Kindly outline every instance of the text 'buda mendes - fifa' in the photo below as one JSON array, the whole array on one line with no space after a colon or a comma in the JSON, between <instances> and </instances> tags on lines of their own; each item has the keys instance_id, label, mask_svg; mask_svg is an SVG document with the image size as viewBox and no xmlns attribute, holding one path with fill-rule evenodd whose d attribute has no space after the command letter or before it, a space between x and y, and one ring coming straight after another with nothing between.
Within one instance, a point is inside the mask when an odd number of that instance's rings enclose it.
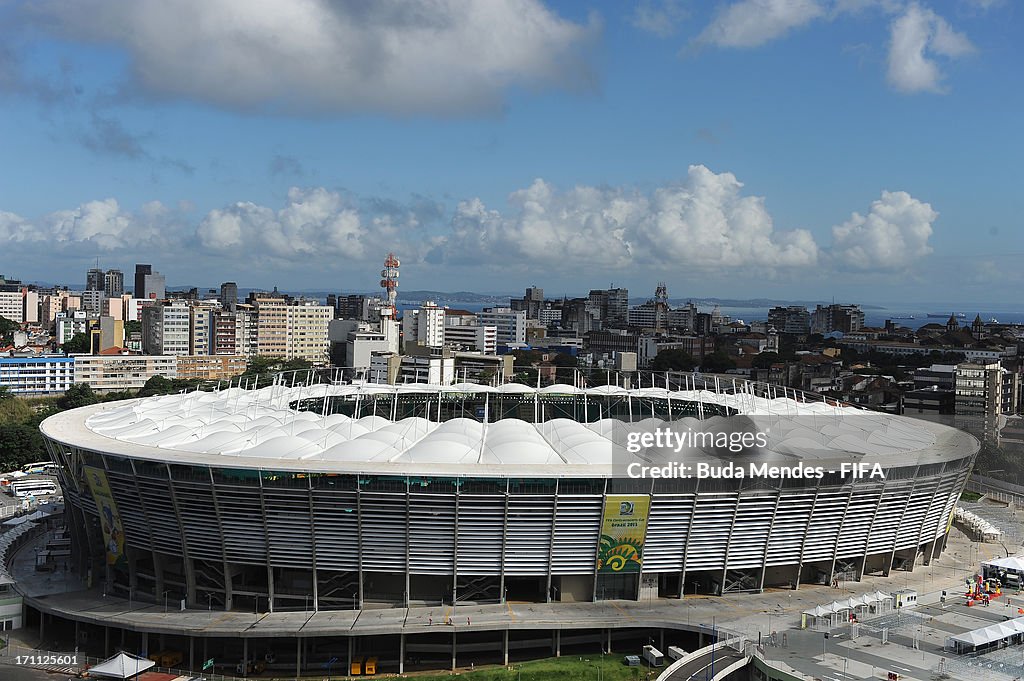
<instances>
[{"instance_id":1,"label":"text 'buda mendes - fifa'","mask_svg":"<svg viewBox=\"0 0 1024 681\"><path fill-rule=\"evenodd\" d=\"M271 611L344 609L443 603L557 602L680 597L686 593L723 594L882 573L930 562L942 549L954 507L980 445L972 436L946 426L865 410L759 384L664 388L489 385L388 385L335 383L197 392L85 407L49 417L41 426L52 455L61 465L76 564L111 593L151 599L182 599L186 607ZM670 428L680 432L750 433L752 447L737 451L704 440L636 435Z\"/></svg>"}]
</instances>

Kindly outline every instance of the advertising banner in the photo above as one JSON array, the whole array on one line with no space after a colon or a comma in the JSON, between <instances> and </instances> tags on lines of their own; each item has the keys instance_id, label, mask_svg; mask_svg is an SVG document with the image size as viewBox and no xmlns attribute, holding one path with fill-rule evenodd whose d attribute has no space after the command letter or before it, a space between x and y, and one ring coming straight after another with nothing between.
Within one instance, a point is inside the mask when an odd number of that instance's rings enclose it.
<instances>
[{"instance_id":1,"label":"advertising banner","mask_svg":"<svg viewBox=\"0 0 1024 681\"><path fill-rule=\"evenodd\" d=\"M124 535L123 528L113 496L104 469L86 466L84 470L91 493L100 515L101 526L105 544L108 564L113 565L123 560L124 546Z\"/></svg>"},{"instance_id":2,"label":"advertising banner","mask_svg":"<svg viewBox=\"0 0 1024 681\"><path fill-rule=\"evenodd\" d=\"M651 498L647 495L610 495L606 496L598 556L598 573L613 573L623 574L640 572L645 537Z\"/></svg>"}]
</instances>

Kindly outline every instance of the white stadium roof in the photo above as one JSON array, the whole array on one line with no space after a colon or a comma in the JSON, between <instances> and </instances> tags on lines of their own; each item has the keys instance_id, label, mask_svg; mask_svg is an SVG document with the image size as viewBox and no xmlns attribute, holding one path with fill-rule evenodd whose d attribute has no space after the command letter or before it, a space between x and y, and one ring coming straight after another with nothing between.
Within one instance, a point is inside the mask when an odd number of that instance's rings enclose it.
<instances>
[{"instance_id":1,"label":"white stadium roof","mask_svg":"<svg viewBox=\"0 0 1024 681\"><path fill-rule=\"evenodd\" d=\"M430 403L440 404L439 395L505 396L542 401L564 395L629 401L657 399L726 407L770 433L769 450L789 463L811 459L862 460L887 466L937 462L969 455L976 444L971 437L952 428L823 401L798 401L788 396L769 399L743 392L669 391L662 388L627 389L611 385L587 389L561 384L537 389L519 384L438 386L434 385L324 384L298 387L274 386L253 390L234 388L212 392L195 392L96 405L58 414L43 422L44 434L66 444L131 457L220 466L348 471L459 473L507 474L511 471L565 475L592 475L610 472L616 445L622 446L626 431L665 424L649 417L632 423L606 417L586 424L563 417L536 423L510 418L487 422L459 417L442 422L418 416L393 421L378 414L354 418L338 413L323 415L290 407L298 401L323 401L323 412L334 400L352 400L377 395L418 395L425 403L423 413L434 416ZM673 429L728 428L735 416L715 416L701 420L688 417L672 422Z\"/></svg>"}]
</instances>

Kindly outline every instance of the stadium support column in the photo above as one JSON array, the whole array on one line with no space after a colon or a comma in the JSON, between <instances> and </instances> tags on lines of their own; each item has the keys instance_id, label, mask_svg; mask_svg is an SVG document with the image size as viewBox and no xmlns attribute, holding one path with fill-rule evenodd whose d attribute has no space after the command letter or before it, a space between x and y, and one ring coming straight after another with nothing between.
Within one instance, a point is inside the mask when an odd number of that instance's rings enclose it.
<instances>
[{"instance_id":1,"label":"stadium support column","mask_svg":"<svg viewBox=\"0 0 1024 681\"><path fill-rule=\"evenodd\" d=\"M410 595L411 581L410 572L411 568L410 559L411 523L409 520L411 517L411 497L410 484L407 478L405 488L405 516L406 520L405 527L405 547L403 607L408 608L410 603ZM456 595L453 588L452 595L452 605L454 609L456 602Z\"/></svg>"},{"instance_id":2,"label":"stadium support column","mask_svg":"<svg viewBox=\"0 0 1024 681\"><path fill-rule=\"evenodd\" d=\"M224 565L224 611L226 612L231 610L233 606L233 599L232 576L231 568L229 563L225 562Z\"/></svg>"},{"instance_id":3,"label":"stadium support column","mask_svg":"<svg viewBox=\"0 0 1024 681\"><path fill-rule=\"evenodd\" d=\"M185 570L186 592L185 596L187 604L191 606L196 604L196 581L194 569L194 560L191 558L184 558Z\"/></svg>"},{"instance_id":4,"label":"stadium support column","mask_svg":"<svg viewBox=\"0 0 1024 681\"><path fill-rule=\"evenodd\" d=\"M899 524L901 525L905 520L906 514L914 494L917 479L916 481L916 477L912 479L910 489L905 496L905 503L899 517L900 519ZM898 529L894 532L893 539L893 546L886 566L885 573L886 578L890 575L897 550L896 545L899 539L899 534Z\"/></svg>"},{"instance_id":5,"label":"stadium support column","mask_svg":"<svg viewBox=\"0 0 1024 681\"><path fill-rule=\"evenodd\" d=\"M298 679L301 674L302 656L302 640L300 637L296 637L296 669L295 674Z\"/></svg>"},{"instance_id":6,"label":"stadium support column","mask_svg":"<svg viewBox=\"0 0 1024 681\"><path fill-rule=\"evenodd\" d=\"M456 668L457 658L456 648L457 644L457 633L454 629L452 632L451 665L451 670L455 671Z\"/></svg>"},{"instance_id":7,"label":"stadium support column","mask_svg":"<svg viewBox=\"0 0 1024 681\"><path fill-rule=\"evenodd\" d=\"M871 521L869 525L864 548L864 554L858 576L858 582L862 579L866 569L866 564L869 554L870 541L880 509L882 505L882 501L885 496L885 481L883 480L874 504L874 509Z\"/></svg>"},{"instance_id":8,"label":"stadium support column","mask_svg":"<svg viewBox=\"0 0 1024 681\"><path fill-rule=\"evenodd\" d=\"M838 528L834 545L833 556L830 569L829 578L830 581L836 579L835 570L838 558L838 551L844 527L845 527L847 518L852 501L854 492L854 488L851 486L843 512L842 518Z\"/></svg>"},{"instance_id":9,"label":"stadium support column","mask_svg":"<svg viewBox=\"0 0 1024 681\"><path fill-rule=\"evenodd\" d=\"M776 494L775 506L773 510L772 517L764 547L762 554L761 567L761 575L758 590L759 593L763 592L766 574L766 565L768 558L768 549L771 542L772 533L774 529L781 500L782 492L781 480ZM664 630L662 630L662 640L664 635Z\"/></svg>"},{"instance_id":10,"label":"stadium support column","mask_svg":"<svg viewBox=\"0 0 1024 681\"><path fill-rule=\"evenodd\" d=\"M158 553L153 552L153 560L155 591L154 596L158 598L165 591L164 580L164 575L163 566L164 560L160 558Z\"/></svg>"},{"instance_id":11,"label":"stadium support column","mask_svg":"<svg viewBox=\"0 0 1024 681\"><path fill-rule=\"evenodd\" d=\"M502 648L503 652L503 664L507 667L509 663L509 631L507 628L503 630Z\"/></svg>"},{"instance_id":12,"label":"stadium support column","mask_svg":"<svg viewBox=\"0 0 1024 681\"><path fill-rule=\"evenodd\" d=\"M506 487L505 493L502 534L502 540L500 562L500 579L499 583L501 603L507 603L507 590L505 586L505 560L508 532L508 525L510 498L510 483L507 478L505 481Z\"/></svg>"},{"instance_id":13,"label":"stadium support column","mask_svg":"<svg viewBox=\"0 0 1024 681\"><path fill-rule=\"evenodd\" d=\"M813 501L808 516L808 520L801 543L800 551L792 588L796 591L799 587L805 552L808 538L821 489L821 479L818 478Z\"/></svg>"},{"instance_id":14,"label":"stadium support column","mask_svg":"<svg viewBox=\"0 0 1024 681\"><path fill-rule=\"evenodd\" d=\"M349 634L347 642L347 668L350 673L351 671L353 658L354 648L354 640L351 634L350 636Z\"/></svg>"},{"instance_id":15,"label":"stadium support column","mask_svg":"<svg viewBox=\"0 0 1024 681\"><path fill-rule=\"evenodd\" d=\"M190 672L194 670L195 662L194 656L195 648L195 642L194 637L190 635L188 638L189 642L189 668Z\"/></svg>"},{"instance_id":16,"label":"stadium support column","mask_svg":"<svg viewBox=\"0 0 1024 681\"><path fill-rule=\"evenodd\" d=\"M311 566L312 574L312 596L313 612L319 612L318 597L318 570L317 547L315 520L315 510L312 486L308 491L309 524L310 528L312 564ZM312 485L312 475L307 478Z\"/></svg>"},{"instance_id":17,"label":"stadium support column","mask_svg":"<svg viewBox=\"0 0 1024 681\"><path fill-rule=\"evenodd\" d=\"M104 646L103 648L104 652L103 654L106 658L109 654L109 638L110 630L109 626L104 626Z\"/></svg>"},{"instance_id":18,"label":"stadium support column","mask_svg":"<svg viewBox=\"0 0 1024 681\"><path fill-rule=\"evenodd\" d=\"M247 636L242 638L243 644L243 657L242 655L243 672L245 672L248 665L249 660L248 645L248 640Z\"/></svg>"},{"instance_id":19,"label":"stadium support column","mask_svg":"<svg viewBox=\"0 0 1024 681\"><path fill-rule=\"evenodd\" d=\"M400 635L399 664L399 675L404 674L404 663L405 653L406 637L405 633L401 633Z\"/></svg>"}]
</instances>

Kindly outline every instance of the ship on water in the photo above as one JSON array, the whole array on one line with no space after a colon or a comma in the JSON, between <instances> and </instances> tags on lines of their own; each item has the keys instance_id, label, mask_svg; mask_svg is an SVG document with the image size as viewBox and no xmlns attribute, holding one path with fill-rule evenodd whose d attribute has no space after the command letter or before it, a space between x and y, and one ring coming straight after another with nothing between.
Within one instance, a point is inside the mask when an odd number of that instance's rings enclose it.
<instances>
[{"instance_id":1,"label":"ship on water","mask_svg":"<svg viewBox=\"0 0 1024 681\"><path fill-rule=\"evenodd\" d=\"M948 318L947 314L941 313L927 313L927 318ZM953 316L957 318L966 318L966 313L953 313L952 317Z\"/></svg>"}]
</instances>

